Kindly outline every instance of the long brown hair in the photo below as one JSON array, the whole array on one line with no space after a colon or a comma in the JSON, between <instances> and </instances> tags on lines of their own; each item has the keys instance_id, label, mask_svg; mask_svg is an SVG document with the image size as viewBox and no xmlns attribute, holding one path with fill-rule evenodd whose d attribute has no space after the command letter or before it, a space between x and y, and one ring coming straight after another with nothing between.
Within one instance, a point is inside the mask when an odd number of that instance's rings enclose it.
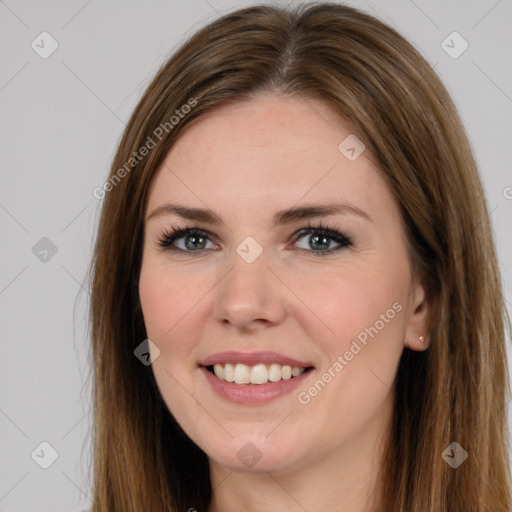
<instances>
[{"instance_id":1,"label":"long brown hair","mask_svg":"<svg viewBox=\"0 0 512 512\"><path fill-rule=\"evenodd\" d=\"M487 206L471 149L455 107L443 85L423 57L395 31L371 16L348 6L332 4L306 4L293 9L257 5L227 14L198 31L162 66L136 107L121 140L107 181L98 193L104 199L91 269L91 325L94 389L94 512L165 511L207 510L212 494L207 456L184 434L161 399L151 369L134 356L134 350L146 337L138 291L148 187L155 172L172 145L187 127L222 103L246 100L255 95L268 92L321 100L348 121L387 180L401 210L413 266L427 282L433 309L430 348L422 353L404 349L395 383L396 407L380 481L379 510L390 512L508 512L511 504L505 400L509 390L505 345L506 314ZM442 453L454 441L468 451L468 459L455 470L443 460Z\"/></svg>"}]
</instances>

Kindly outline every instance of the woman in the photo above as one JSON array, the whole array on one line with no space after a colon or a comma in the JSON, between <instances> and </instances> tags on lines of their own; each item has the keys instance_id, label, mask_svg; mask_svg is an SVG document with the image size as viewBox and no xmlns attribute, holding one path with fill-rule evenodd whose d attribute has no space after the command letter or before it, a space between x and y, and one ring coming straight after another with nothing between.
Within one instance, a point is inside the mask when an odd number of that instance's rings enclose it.
<instances>
[{"instance_id":1,"label":"woman","mask_svg":"<svg viewBox=\"0 0 512 512\"><path fill-rule=\"evenodd\" d=\"M465 512L508 511L511 505L505 409L508 387L504 335L506 317L487 207L471 150L452 101L430 66L400 35L374 18L345 5L319 4L288 10L262 5L229 13L193 35L162 67L137 106L121 140L108 181L101 190L104 201L92 269L92 334L95 375L95 466L94 511L304 510Z\"/></svg>"}]
</instances>

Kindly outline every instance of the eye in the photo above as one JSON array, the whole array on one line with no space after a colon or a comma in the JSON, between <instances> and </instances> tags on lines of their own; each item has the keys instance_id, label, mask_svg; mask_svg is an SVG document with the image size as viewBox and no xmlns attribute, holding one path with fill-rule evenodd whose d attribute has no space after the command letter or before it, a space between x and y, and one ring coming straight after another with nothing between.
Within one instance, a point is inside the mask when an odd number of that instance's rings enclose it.
<instances>
[{"instance_id":1,"label":"eye","mask_svg":"<svg viewBox=\"0 0 512 512\"><path fill-rule=\"evenodd\" d=\"M302 251L307 252L317 256L322 256L330 254L352 245L350 238L335 230L331 230L320 223L316 226L311 226L308 222L308 227L300 231L294 235L294 239L298 239L292 246ZM199 253L206 249L216 249L217 247L211 240L212 234L206 231L196 227L189 227L181 229L172 227L171 231L163 233L158 240L158 246L164 250L171 250L176 253L188 254L196 252ZM306 247L299 247L299 243L306 244ZM336 247L332 247L335 243ZM211 244L208 248L208 243Z\"/></svg>"},{"instance_id":2,"label":"eye","mask_svg":"<svg viewBox=\"0 0 512 512\"><path fill-rule=\"evenodd\" d=\"M210 239L210 234L207 232L198 228L197 227L180 229L172 228L171 232L164 233L158 240L158 245L164 249L170 249L177 252L187 253L199 251L208 248L206 243L210 242L214 248L216 247Z\"/></svg>"},{"instance_id":3,"label":"eye","mask_svg":"<svg viewBox=\"0 0 512 512\"><path fill-rule=\"evenodd\" d=\"M313 254L315 256L323 256L328 255L352 245L351 239L338 231L329 229L321 223L314 227L308 224L308 228L301 230L297 235L299 241L294 244L295 247ZM305 244L307 247L298 247L298 242ZM332 248L333 242L336 246Z\"/></svg>"}]
</instances>

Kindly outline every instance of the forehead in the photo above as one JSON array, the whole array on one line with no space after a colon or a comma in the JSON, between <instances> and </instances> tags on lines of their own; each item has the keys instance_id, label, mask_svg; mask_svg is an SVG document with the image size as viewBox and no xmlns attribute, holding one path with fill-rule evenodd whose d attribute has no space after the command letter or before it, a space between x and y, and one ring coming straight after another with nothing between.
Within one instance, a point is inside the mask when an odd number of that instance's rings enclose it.
<instances>
[{"instance_id":1,"label":"forehead","mask_svg":"<svg viewBox=\"0 0 512 512\"><path fill-rule=\"evenodd\" d=\"M352 162L340 151L339 146L351 133L349 126L330 108L318 100L293 98L286 96L264 95L244 102L222 106L209 113L188 128L170 150L155 176L150 190L149 207L154 207L166 201L180 199L200 207L206 204L229 210L243 210L253 215L259 211L264 214L267 207L274 209L285 208L298 202L343 201L357 202L360 208L384 207L386 202L392 201L390 193L380 173L364 152Z\"/></svg>"}]
</instances>

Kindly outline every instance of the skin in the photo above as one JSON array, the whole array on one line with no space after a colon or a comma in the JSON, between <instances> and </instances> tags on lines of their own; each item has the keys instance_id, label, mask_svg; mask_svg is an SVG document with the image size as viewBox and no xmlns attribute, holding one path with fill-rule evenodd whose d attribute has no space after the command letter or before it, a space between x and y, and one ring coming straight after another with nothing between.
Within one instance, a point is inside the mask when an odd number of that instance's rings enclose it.
<instances>
[{"instance_id":1,"label":"skin","mask_svg":"<svg viewBox=\"0 0 512 512\"><path fill-rule=\"evenodd\" d=\"M403 348L425 350L429 344L418 339L427 333L428 306L424 287L412 273L398 206L380 172L364 152L354 161L349 161L337 147L352 131L331 109L320 102L267 93L242 103L219 107L190 127L171 149L152 181L148 198L139 293L148 336L160 351L158 358L152 349L154 374L165 403L192 440L206 452L210 460L213 495L210 512L232 510L260 511L339 510L354 512L379 510L371 501L385 436L389 432L393 403L392 385ZM217 396L197 365L209 355L228 350L244 352L274 351L315 365L301 387L267 404L234 404ZM319 258L311 234L298 238L297 233L308 225L307 219L272 227L273 215L281 209L324 203L345 203L361 209L371 220L348 212L308 220L313 227L322 224L351 238L353 245ZM402 307L362 348L306 405L299 402L297 393L307 391L348 349L359 334L377 322L395 303ZM199 250L181 254L159 248L158 238L173 228L197 227L213 234ZM174 214L147 218L155 208L170 203L213 210L224 222L214 226L201 222L184 220ZM249 264L235 250L248 235L254 238L264 251ZM250 468L236 455L248 443L254 444L262 458ZM184 237L174 243L186 251ZM339 243L329 238L331 249Z\"/></svg>"}]
</instances>

